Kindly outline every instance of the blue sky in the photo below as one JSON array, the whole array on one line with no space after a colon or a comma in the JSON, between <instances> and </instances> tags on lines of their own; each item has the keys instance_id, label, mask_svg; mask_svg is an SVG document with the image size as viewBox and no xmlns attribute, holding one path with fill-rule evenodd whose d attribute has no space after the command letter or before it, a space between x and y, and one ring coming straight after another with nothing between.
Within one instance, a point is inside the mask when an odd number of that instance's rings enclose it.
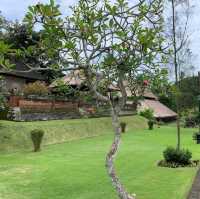
<instances>
[{"instance_id":1,"label":"blue sky","mask_svg":"<svg viewBox=\"0 0 200 199\"><path fill-rule=\"evenodd\" d=\"M190 0L191 4L195 6L193 10L193 15L190 21L190 27L189 31L191 43L191 48L195 57L193 61L194 66L199 70L200 70L200 56L198 56L198 55L200 51L200 0ZM29 5L31 5L35 4L39 2L46 3L44 2L49 2L49 0L0 0L0 10L4 16L8 19L13 20L22 20L26 12ZM70 13L70 9L68 7L71 5L75 4L78 0L56 0L56 2L60 4L63 13Z\"/></svg>"}]
</instances>

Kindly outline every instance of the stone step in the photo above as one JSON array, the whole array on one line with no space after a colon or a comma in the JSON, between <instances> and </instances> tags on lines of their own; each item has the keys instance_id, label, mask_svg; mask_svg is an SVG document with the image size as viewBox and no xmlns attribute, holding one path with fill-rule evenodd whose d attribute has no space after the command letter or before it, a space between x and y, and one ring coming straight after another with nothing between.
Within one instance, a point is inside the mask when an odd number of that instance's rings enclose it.
<instances>
[{"instance_id":1,"label":"stone step","mask_svg":"<svg viewBox=\"0 0 200 199\"><path fill-rule=\"evenodd\" d=\"M187 199L200 199L200 169L199 169L196 176L190 191L188 196Z\"/></svg>"}]
</instances>

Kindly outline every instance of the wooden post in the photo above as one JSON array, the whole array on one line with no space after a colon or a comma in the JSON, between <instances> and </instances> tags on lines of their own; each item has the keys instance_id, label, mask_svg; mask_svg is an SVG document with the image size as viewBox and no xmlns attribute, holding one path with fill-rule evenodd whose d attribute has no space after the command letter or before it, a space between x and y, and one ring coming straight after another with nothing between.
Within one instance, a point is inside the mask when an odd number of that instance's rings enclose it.
<instances>
[{"instance_id":1,"label":"wooden post","mask_svg":"<svg viewBox=\"0 0 200 199\"><path fill-rule=\"evenodd\" d=\"M200 70L198 73L198 79L199 91L200 91ZM200 92L198 93L200 94Z\"/></svg>"},{"instance_id":2,"label":"wooden post","mask_svg":"<svg viewBox=\"0 0 200 199\"><path fill-rule=\"evenodd\" d=\"M199 110L198 117L198 121L199 125L198 123L199 127L199 134L200 132L200 72L198 72L198 81L199 89L198 102L199 109L198 112Z\"/></svg>"}]
</instances>

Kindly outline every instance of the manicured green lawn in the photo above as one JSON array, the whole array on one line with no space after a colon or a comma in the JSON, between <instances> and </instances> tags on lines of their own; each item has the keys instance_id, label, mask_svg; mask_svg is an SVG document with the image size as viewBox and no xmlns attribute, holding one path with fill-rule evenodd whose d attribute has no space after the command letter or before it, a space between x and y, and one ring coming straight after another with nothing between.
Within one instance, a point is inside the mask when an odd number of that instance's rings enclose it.
<instances>
[{"instance_id":1,"label":"manicured green lawn","mask_svg":"<svg viewBox=\"0 0 200 199\"><path fill-rule=\"evenodd\" d=\"M30 136L30 131L36 128L39 129L43 129L45 132L43 143L43 145L55 144L78 139L83 138L93 137L101 135L107 135L112 133L112 123L110 117L105 117L101 118L78 119L58 120L47 121L29 122L18 122L4 121L0 121L0 151L9 152L17 151L22 150L29 150L32 148L32 144ZM146 128L146 120L142 117L136 115L134 116L129 116L121 117L121 121L126 121L128 129L142 129Z\"/></svg>"},{"instance_id":2,"label":"manicured green lawn","mask_svg":"<svg viewBox=\"0 0 200 199\"><path fill-rule=\"evenodd\" d=\"M107 135L103 135L98 137L72 141L62 144L53 145L43 148L42 152L38 153L26 152L20 152L0 155L0 198L3 199L117 199L115 192L112 187L109 179L106 174L104 161L106 152L111 144L112 137L111 132ZM176 136L174 127L162 127L151 132L147 130L136 130L130 129L123 137L121 149L117 158L116 164L118 172L123 182L131 193L136 193L138 199L184 199L190 187L196 172L197 168L181 168L177 169L163 168L156 167L156 162L162 158L162 152L165 147L169 145L175 145ZM189 148L193 153L194 159L200 159L200 146L194 144L191 137L193 130L183 129L182 138L184 148Z\"/></svg>"}]
</instances>

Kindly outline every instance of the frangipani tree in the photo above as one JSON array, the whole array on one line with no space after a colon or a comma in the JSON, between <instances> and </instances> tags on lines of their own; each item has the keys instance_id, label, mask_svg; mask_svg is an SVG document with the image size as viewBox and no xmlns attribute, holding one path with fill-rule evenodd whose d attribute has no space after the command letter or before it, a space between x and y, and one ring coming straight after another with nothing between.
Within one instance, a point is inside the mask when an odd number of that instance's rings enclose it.
<instances>
[{"instance_id":1,"label":"frangipani tree","mask_svg":"<svg viewBox=\"0 0 200 199\"><path fill-rule=\"evenodd\" d=\"M31 32L36 26L41 28L41 37L38 45L32 47L32 51L40 51L40 59L47 57L51 62L50 68L53 70L67 71L72 70L82 70L86 78L86 82L93 96L100 101L110 104L111 109L112 121L115 133L114 140L110 149L106 157L106 168L120 199L134 199L135 195L130 195L120 181L116 174L114 166L114 159L119 148L121 136L121 132L119 120L119 113L126 103L127 95L125 82L131 84L132 79L136 79L139 76L149 77L149 81L160 73L160 64L162 61L161 48L164 40L162 36L162 1L158 0L136 0L134 5L129 5L126 0L116 0L111 2L108 0L81 0L73 7L71 16L63 16L55 2L51 0L49 4L38 4L29 8L25 21L30 27ZM114 97L111 92L107 93L107 87L112 84L116 85L120 89L121 97ZM39 68L33 68L29 66L29 70L39 70ZM28 53L25 51L20 54Z\"/></svg>"}]
</instances>

